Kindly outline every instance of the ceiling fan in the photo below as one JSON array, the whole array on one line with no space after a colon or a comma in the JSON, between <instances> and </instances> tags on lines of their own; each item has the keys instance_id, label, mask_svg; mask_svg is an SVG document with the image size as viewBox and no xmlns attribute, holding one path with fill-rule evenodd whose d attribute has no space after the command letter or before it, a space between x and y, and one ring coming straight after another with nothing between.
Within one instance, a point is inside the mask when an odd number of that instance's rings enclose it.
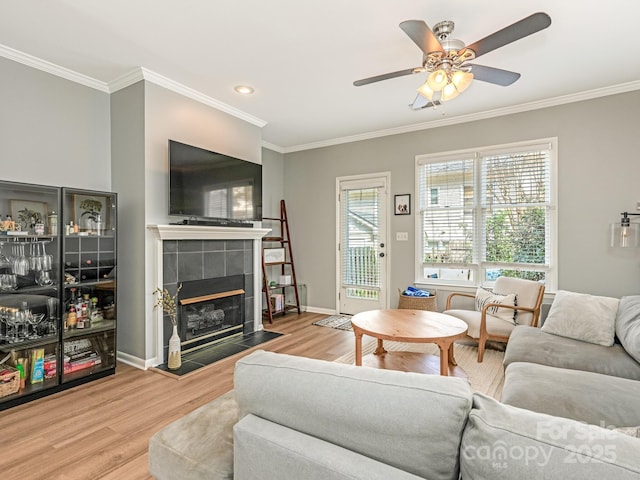
<instances>
[{"instance_id":1,"label":"ceiling fan","mask_svg":"<svg viewBox=\"0 0 640 480\"><path fill-rule=\"evenodd\" d=\"M453 99L468 87L473 79L503 86L511 85L521 77L518 73L468 62L496 49L544 29L551 25L551 18L546 13L538 12L500 30L470 45L466 45L461 41L450 37L454 28L453 21L444 21L436 24L432 31L423 20L408 20L400 23L400 27L423 52L422 64L416 67L366 78L353 82L354 86L360 86L388 79L425 72L429 74L426 81L418 90L418 94L415 100L410 106L415 110L438 105L442 102Z\"/></svg>"}]
</instances>

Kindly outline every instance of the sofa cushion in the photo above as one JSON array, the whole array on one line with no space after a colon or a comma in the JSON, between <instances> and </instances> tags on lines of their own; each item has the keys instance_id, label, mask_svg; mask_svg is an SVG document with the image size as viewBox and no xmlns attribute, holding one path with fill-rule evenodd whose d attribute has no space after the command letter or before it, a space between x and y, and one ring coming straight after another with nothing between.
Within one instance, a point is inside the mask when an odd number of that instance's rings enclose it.
<instances>
[{"instance_id":1,"label":"sofa cushion","mask_svg":"<svg viewBox=\"0 0 640 480\"><path fill-rule=\"evenodd\" d=\"M621 298L616 319L615 328L619 340L629 355L631 355L636 361L640 362L640 294L633 296L626 296Z\"/></svg>"},{"instance_id":2,"label":"sofa cushion","mask_svg":"<svg viewBox=\"0 0 640 480\"><path fill-rule=\"evenodd\" d=\"M422 478L352 451L253 415L247 415L234 426L234 480L285 480L289 479L302 480L418 480Z\"/></svg>"},{"instance_id":3,"label":"sofa cushion","mask_svg":"<svg viewBox=\"0 0 640 480\"><path fill-rule=\"evenodd\" d=\"M354 366L261 351L257 351L239 360L235 368L234 387L241 415L251 414L329 442L416 475L432 479L458 479L458 452L461 436L471 404L471 390L467 381L463 379Z\"/></svg>"},{"instance_id":4,"label":"sofa cushion","mask_svg":"<svg viewBox=\"0 0 640 480\"><path fill-rule=\"evenodd\" d=\"M558 290L556 294L548 315L542 327L542 331L553 334L600 345L607 346L613 345L615 334L615 321L618 308L619 300L615 298L598 296Z\"/></svg>"},{"instance_id":5,"label":"sofa cushion","mask_svg":"<svg viewBox=\"0 0 640 480\"><path fill-rule=\"evenodd\" d=\"M480 337L481 313L473 310L452 309L444 311L443 313L454 316L459 319L464 321L468 326L467 336L476 339ZM492 335L507 337L509 336L514 328L514 324L490 315L486 315L486 327L488 332Z\"/></svg>"},{"instance_id":6,"label":"sofa cushion","mask_svg":"<svg viewBox=\"0 0 640 480\"><path fill-rule=\"evenodd\" d=\"M511 364L506 368L504 386L501 399L503 403L538 412L572 419L608 428L632 426L640 424L640 381L589 372L552 367L537 364L516 362Z\"/></svg>"},{"instance_id":7,"label":"sofa cushion","mask_svg":"<svg viewBox=\"0 0 640 480\"><path fill-rule=\"evenodd\" d=\"M523 479L562 479L577 478L589 480L613 479L620 480L638 480L640 473L638 458L639 440L617 432L567 419L534 412L503 404L491 398L474 393L474 406L463 434L460 457L462 479L485 480L494 480L498 478Z\"/></svg>"},{"instance_id":8,"label":"sofa cushion","mask_svg":"<svg viewBox=\"0 0 640 480\"><path fill-rule=\"evenodd\" d=\"M606 347L545 333L537 328L526 326L517 326L513 331L506 349L504 360L505 367L512 363L519 362L525 362L534 363L556 367L587 371L637 380L640 380L640 363L636 362L624 349L619 343L610 347Z\"/></svg>"},{"instance_id":9,"label":"sofa cushion","mask_svg":"<svg viewBox=\"0 0 640 480\"><path fill-rule=\"evenodd\" d=\"M494 293L483 288L478 288L475 297L475 310L480 313L486 304L498 304L510 306L517 306L517 295L514 293L503 295ZM495 306L487 307L487 314L499 319L503 320L511 324L515 324L516 310L509 308L502 308Z\"/></svg>"}]
</instances>

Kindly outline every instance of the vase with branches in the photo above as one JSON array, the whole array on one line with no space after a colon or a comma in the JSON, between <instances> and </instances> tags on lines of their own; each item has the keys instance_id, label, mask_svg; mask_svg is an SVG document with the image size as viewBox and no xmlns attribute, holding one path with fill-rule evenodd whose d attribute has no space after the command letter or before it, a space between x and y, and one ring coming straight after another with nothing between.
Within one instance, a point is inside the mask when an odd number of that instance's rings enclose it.
<instances>
[{"instance_id":1,"label":"vase with branches","mask_svg":"<svg viewBox=\"0 0 640 480\"><path fill-rule=\"evenodd\" d=\"M86 225L89 231L96 229L100 230L100 227L97 226L101 224L101 214L103 206L102 202L98 200L92 199L84 199L80 204L80 208L82 212L80 216L80 220L86 219L87 224Z\"/></svg>"},{"instance_id":2,"label":"vase with branches","mask_svg":"<svg viewBox=\"0 0 640 480\"><path fill-rule=\"evenodd\" d=\"M181 367L181 341L177 329L177 301L178 295L182 287L181 283L177 289L175 294L171 295L167 288L164 289L156 288L153 293L158 296L154 308L160 307L164 313L168 316L172 324L173 329L172 334L169 340L169 348L167 366L170 370L175 370Z\"/></svg>"},{"instance_id":3,"label":"vase with branches","mask_svg":"<svg viewBox=\"0 0 640 480\"><path fill-rule=\"evenodd\" d=\"M41 213L33 210L31 210L25 207L24 209L18 211L18 218L21 225L23 229L33 231L36 224L44 222L43 221Z\"/></svg>"}]
</instances>

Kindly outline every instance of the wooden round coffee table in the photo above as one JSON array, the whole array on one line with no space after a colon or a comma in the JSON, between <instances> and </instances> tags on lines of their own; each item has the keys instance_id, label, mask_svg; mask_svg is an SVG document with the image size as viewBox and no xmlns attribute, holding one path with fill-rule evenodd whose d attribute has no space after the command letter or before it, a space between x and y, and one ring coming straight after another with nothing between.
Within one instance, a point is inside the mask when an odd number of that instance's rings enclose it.
<instances>
[{"instance_id":1,"label":"wooden round coffee table","mask_svg":"<svg viewBox=\"0 0 640 480\"><path fill-rule=\"evenodd\" d=\"M432 355L416 354L409 352L388 352L384 349L383 340L413 343L435 343L440 349L439 366L439 373L444 376L451 375L467 377L465 373L455 362L453 346L456 339L465 337L468 327L466 323L452 316L436 312L420 310L402 309L384 309L363 312L353 316L351 322L355 336L355 364L359 366L363 365L362 350L362 337L366 334L377 339L377 348L372 356L367 356L365 364L369 366L412 371L420 371L424 373L433 373L433 364L437 357ZM421 358L416 362L415 357Z\"/></svg>"}]
</instances>

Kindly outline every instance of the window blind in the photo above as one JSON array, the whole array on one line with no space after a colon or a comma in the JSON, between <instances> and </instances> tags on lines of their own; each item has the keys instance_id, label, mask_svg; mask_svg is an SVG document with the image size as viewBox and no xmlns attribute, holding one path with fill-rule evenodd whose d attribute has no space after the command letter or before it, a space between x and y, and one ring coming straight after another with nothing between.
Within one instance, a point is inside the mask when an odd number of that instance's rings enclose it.
<instances>
[{"instance_id":1,"label":"window blind","mask_svg":"<svg viewBox=\"0 0 640 480\"><path fill-rule=\"evenodd\" d=\"M556 233L555 217L554 170L555 140L547 142L534 142L505 145L500 147L421 156L416 159L416 166L419 213L417 228L418 239L417 282L441 281L471 284L481 284L504 275L546 282L550 272L555 280L554 254Z\"/></svg>"},{"instance_id":2,"label":"window blind","mask_svg":"<svg viewBox=\"0 0 640 480\"><path fill-rule=\"evenodd\" d=\"M482 260L495 266L502 264L509 266L516 264L543 267L548 268L549 237L547 233L549 227L550 193L550 150L536 149L522 152L485 155L480 158L482 167L481 190L482 223L484 227L484 240L482 244Z\"/></svg>"},{"instance_id":3,"label":"window blind","mask_svg":"<svg viewBox=\"0 0 640 480\"><path fill-rule=\"evenodd\" d=\"M424 263L464 264L472 263L474 222L474 158L458 158L444 161L434 161L421 164L419 171L419 196L423 238L422 259Z\"/></svg>"},{"instance_id":4,"label":"window blind","mask_svg":"<svg viewBox=\"0 0 640 480\"><path fill-rule=\"evenodd\" d=\"M379 198L381 187L365 188L342 189L341 194L341 228L342 236L340 244L342 271L342 282L344 287L362 288L379 286L379 266L378 262L379 244L380 202Z\"/></svg>"}]
</instances>

